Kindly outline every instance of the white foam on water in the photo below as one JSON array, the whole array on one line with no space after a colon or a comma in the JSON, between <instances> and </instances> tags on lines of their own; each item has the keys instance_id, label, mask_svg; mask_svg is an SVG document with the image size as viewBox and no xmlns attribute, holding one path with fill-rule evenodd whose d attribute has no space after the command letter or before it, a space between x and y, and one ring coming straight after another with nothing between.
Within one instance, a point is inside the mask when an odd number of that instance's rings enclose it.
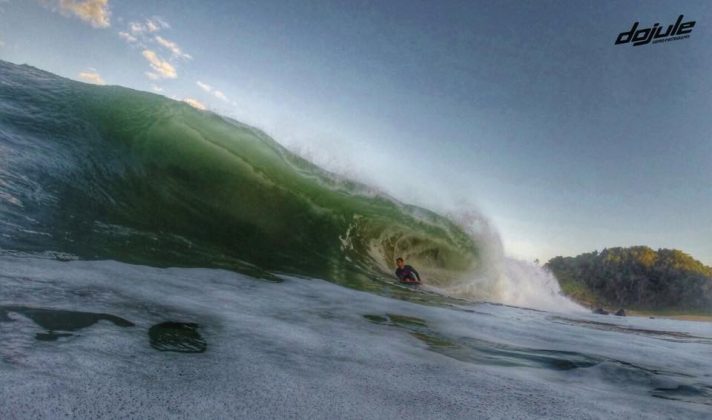
<instances>
[{"instance_id":1,"label":"white foam on water","mask_svg":"<svg viewBox=\"0 0 712 420\"><path fill-rule=\"evenodd\" d=\"M33 335L44 330L20 313L9 312L13 320L0 323L0 418L112 417L152 418L549 418L674 417L703 418L709 415L709 404L653 398L653 387L685 383L710 385L712 370L709 363L711 332L708 324L586 315L565 315L487 304L440 307L425 306L348 289L323 281L288 278L282 283L268 282L221 270L142 267L110 261L58 261L0 256L0 304L113 314L136 324L124 329L104 320L53 342L37 341ZM186 354L157 351L150 346L147 331L153 325L165 321L194 322L209 345L205 353ZM543 350L569 352L602 360L593 366L569 370L548 369L536 366ZM374 315L389 319L387 313L417 318L416 323L371 322L362 315ZM622 375L619 361L670 374L653 374L631 368ZM422 336L428 334L454 344L432 347ZM626 329L650 330L654 332L628 333ZM503 355L495 353L502 348L516 350ZM520 358L516 355L532 353L533 359ZM666 330L679 332L678 337L664 334ZM594 324L603 318L610 327Z\"/></svg>"},{"instance_id":2,"label":"white foam on water","mask_svg":"<svg viewBox=\"0 0 712 420\"><path fill-rule=\"evenodd\" d=\"M585 309L565 296L561 291L558 282L550 272L537 264L507 257L498 232L480 212L473 210L450 216L455 221L476 240L480 254L480 264L472 272L449 284L439 288L440 292L451 296L474 300L482 300L529 308L551 311L573 313L585 312Z\"/></svg>"}]
</instances>

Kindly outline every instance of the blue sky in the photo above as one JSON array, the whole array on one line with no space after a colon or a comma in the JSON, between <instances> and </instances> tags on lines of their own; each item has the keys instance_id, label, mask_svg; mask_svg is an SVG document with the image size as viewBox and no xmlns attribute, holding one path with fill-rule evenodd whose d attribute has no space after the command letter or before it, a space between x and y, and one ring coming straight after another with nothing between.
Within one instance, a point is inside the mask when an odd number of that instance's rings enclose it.
<instances>
[{"instance_id":1,"label":"blue sky","mask_svg":"<svg viewBox=\"0 0 712 420\"><path fill-rule=\"evenodd\" d=\"M25 63L74 79L127 86L185 100L260 127L281 142L327 168L373 184L403 200L447 212L481 211L499 231L509 255L543 261L555 255L571 255L612 246L644 245L682 249L712 265L712 41L712 2L698 2L516 1L478 2L362 1L226 1L0 0L0 59ZM615 36L640 20L641 25L672 24L680 13L697 23L689 39L646 46L614 45Z\"/></svg>"}]
</instances>

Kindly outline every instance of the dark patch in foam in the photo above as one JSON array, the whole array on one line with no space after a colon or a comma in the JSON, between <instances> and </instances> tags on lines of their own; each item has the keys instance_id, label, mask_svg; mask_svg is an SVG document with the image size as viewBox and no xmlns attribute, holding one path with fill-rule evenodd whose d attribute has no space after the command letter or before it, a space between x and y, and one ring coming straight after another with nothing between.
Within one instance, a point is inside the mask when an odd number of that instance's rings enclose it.
<instances>
[{"instance_id":1,"label":"dark patch in foam","mask_svg":"<svg viewBox=\"0 0 712 420\"><path fill-rule=\"evenodd\" d=\"M390 321L399 326L405 326L428 327L425 321L421 319L414 317L407 316L394 314L386 314Z\"/></svg>"},{"instance_id":2,"label":"dark patch in foam","mask_svg":"<svg viewBox=\"0 0 712 420\"><path fill-rule=\"evenodd\" d=\"M405 329L414 337L428 345L429 349L460 361L472 363L489 364L503 366L513 366L543 368L558 370L566 370L584 367L589 367L600 363L601 359L574 352L524 348L467 337L449 338L438 333L429 328L426 321L419 318L389 313L385 316L373 315L363 315L369 321L383 325L389 325Z\"/></svg>"},{"instance_id":3,"label":"dark patch in foam","mask_svg":"<svg viewBox=\"0 0 712 420\"><path fill-rule=\"evenodd\" d=\"M152 326L148 332L151 346L156 350L168 352L191 353L201 353L207 351L207 343L198 331L199 325L195 323L169 322L164 322Z\"/></svg>"},{"instance_id":4,"label":"dark patch in foam","mask_svg":"<svg viewBox=\"0 0 712 420\"><path fill-rule=\"evenodd\" d=\"M47 330L47 333L36 333L35 339L42 341L55 341L59 338L64 337L69 337L73 335L68 331L77 331L91 326L101 320L105 320L113 323L114 325L122 327L130 327L136 325L131 322L112 314L86 312L19 306L0 306L0 322L12 322L13 320L8 313L18 313L32 320L37 325Z\"/></svg>"},{"instance_id":5,"label":"dark patch in foam","mask_svg":"<svg viewBox=\"0 0 712 420\"><path fill-rule=\"evenodd\" d=\"M70 333L58 333L51 331L50 331L46 333L37 333L35 336L36 339L42 341L55 341L63 337L70 337L74 335Z\"/></svg>"},{"instance_id":6,"label":"dark patch in foam","mask_svg":"<svg viewBox=\"0 0 712 420\"><path fill-rule=\"evenodd\" d=\"M683 401L708 405L712 405L712 386L701 384L690 385L681 384L671 387L661 387L657 388L652 391L652 396L658 398Z\"/></svg>"},{"instance_id":7,"label":"dark patch in foam","mask_svg":"<svg viewBox=\"0 0 712 420\"><path fill-rule=\"evenodd\" d=\"M363 315L366 319L374 323L386 323L388 322L388 318L376 315L370 315L366 314L368 315Z\"/></svg>"},{"instance_id":8,"label":"dark patch in foam","mask_svg":"<svg viewBox=\"0 0 712 420\"><path fill-rule=\"evenodd\" d=\"M452 347L456 347L458 344L453 343L438 336L425 334L426 333L414 332L409 333L416 338L426 343L432 348Z\"/></svg>"}]
</instances>

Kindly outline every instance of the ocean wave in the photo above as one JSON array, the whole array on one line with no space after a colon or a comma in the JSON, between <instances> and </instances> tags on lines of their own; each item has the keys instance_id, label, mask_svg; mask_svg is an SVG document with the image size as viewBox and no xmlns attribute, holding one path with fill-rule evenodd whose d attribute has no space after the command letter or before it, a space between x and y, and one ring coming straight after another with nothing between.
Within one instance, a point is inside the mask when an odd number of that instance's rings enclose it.
<instances>
[{"instance_id":1,"label":"ocean wave","mask_svg":"<svg viewBox=\"0 0 712 420\"><path fill-rule=\"evenodd\" d=\"M115 86L95 86L64 79L28 66L0 63L0 152L4 157L0 175L0 248L26 252L62 251L86 259L109 259L155 265L220 267L252 272L256 270L318 277L368 288L373 278L391 278L394 257L402 256L418 267L431 285L443 286L467 276L481 264L478 240L452 220L422 208L406 205L365 185L329 173L288 151L260 130L210 112L201 111L165 97Z\"/></svg>"}]
</instances>

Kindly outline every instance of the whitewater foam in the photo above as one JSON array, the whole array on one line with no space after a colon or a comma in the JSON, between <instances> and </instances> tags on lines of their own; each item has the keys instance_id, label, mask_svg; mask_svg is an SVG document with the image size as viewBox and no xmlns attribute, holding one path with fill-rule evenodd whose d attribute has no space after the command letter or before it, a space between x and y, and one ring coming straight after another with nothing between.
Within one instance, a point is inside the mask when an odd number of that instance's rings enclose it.
<instances>
[{"instance_id":1,"label":"whitewater foam","mask_svg":"<svg viewBox=\"0 0 712 420\"><path fill-rule=\"evenodd\" d=\"M0 322L0 417L49 418L60 416L101 418L134 417L364 418L612 418L670 417L703 418L708 415L710 367L707 358L712 340L707 327L695 323L658 320L605 318L614 328L588 328L593 315L567 316L488 304L441 307L426 306L344 288L321 280L285 277L281 283L267 282L222 270L143 267L110 261L58 261L0 256L3 292L0 306L21 303L26 307L111 314L136 325L124 328L103 320L50 342L34 338L45 330L19 312ZM168 322L195 325L204 341L204 351L188 353L161 351L151 345L150 328ZM661 330L677 330L686 334L669 341ZM634 329L660 330L660 335L628 333Z\"/></svg>"},{"instance_id":2,"label":"whitewater foam","mask_svg":"<svg viewBox=\"0 0 712 420\"><path fill-rule=\"evenodd\" d=\"M444 284L437 284L433 290L454 297L477 301L486 301L549 311L581 312L586 310L565 296L552 273L535 263L521 260L507 256L498 232L485 216L473 209L461 210L448 216L470 235L479 246L480 264L465 273L458 273L457 277Z\"/></svg>"}]
</instances>

